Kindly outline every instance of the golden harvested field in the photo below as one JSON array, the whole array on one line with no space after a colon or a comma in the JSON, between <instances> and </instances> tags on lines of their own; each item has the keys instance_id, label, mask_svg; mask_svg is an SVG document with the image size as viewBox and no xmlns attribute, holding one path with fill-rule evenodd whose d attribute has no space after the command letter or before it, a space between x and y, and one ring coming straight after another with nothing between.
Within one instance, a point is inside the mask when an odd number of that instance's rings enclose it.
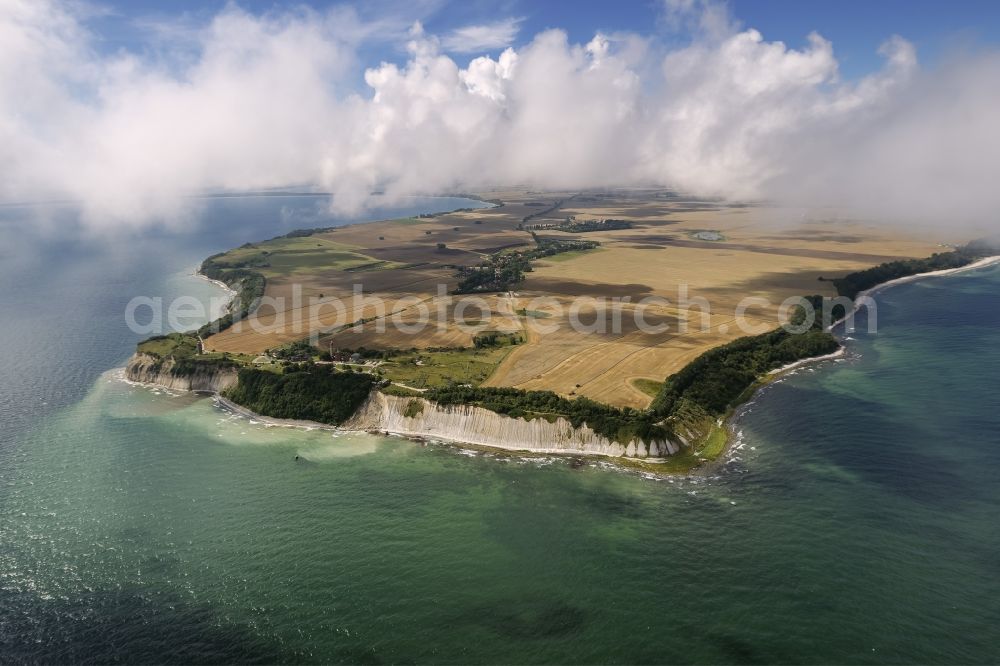
<instances>
[{"instance_id":1,"label":"golden harvested field","mask_svg":"<svg viewBox=\"0 0 1000 666\"><path fill-rule=\"evenodd\" d=\"M759 206L729 206L715 202L688 200L664 191L640 190L574 193L497 190L479 193L485 199L501 199L503 207L348 226L306 237L256 243L227 254L227 258L247 260L267 250L267 297L259 312L259 326L230 329L205 340L208 350L254 353L305 337L320 328L322 349L471 347L474 334L481 330L523 331L525 342L513 348L485 383L489 385L552 390L568 396L581 395L619 406L645 407L651 398L641 379L658 382L712 346L778 326L781 301L806 294L836 295L827 279L897 258L925 257L965 238L928 237L927 232L899 232L854 221ZM598 240L598 249L570 252L532 261L533 269L512 293L476 295L481 304L456 313L457 267L479 265L487 256L512 248L526 250L536 247L531 230L541 239ZM632 227L573 233L555 228L569 220L577 222L622 219ZM359 284L365 296L383 299L380 305L353 298ZM418 327L424 310L434 315L424 328ZM332 327L367 319L359 329Z\"/></svg>"}]
</instances>

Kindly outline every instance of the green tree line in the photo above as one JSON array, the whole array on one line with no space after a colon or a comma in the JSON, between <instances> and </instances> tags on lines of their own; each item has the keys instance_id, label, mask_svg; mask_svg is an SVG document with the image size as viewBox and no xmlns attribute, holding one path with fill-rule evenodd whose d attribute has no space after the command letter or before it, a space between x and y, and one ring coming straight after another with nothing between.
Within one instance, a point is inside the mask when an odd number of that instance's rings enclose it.
<instances>
[{"instance_id":1,"label":"green tree line","mask_svg":"<svg viewBox=\"0 0 1000 666\"><path fill-rule=\"evenodd\" d=\"M218 319L203 326L197 333L201 336L207 336L229 328L236 321L243 319L253 312L265 292L266 282L264 275L243 264L228 264L218 260L226 253L219 253L208 258L201 264L200 273L211 279L220 281L233 289L237 292L229 312Z\"/></svg>"},{"instance_id":2,"label":"green tree line","mask_svg":"<svg viewBox=\"0 0 1000 666\"><path fill-rule=\"evenodd\" d=\"M709 415L718 417L724 415L760 377L770 371L799 360L832 353L839 348L839 342L828 332L815 328L804 333L792 333L784 329L778 329L761 335L744 337L705 352L676 373L667 377L664 387L649 408L659 418L669 418L685 412L693 407Z\"/></svg>"},{"instance_id":3,"label":"green tree line","mask_svg":"<svg viewBox=\"0 0 1000 666\"><path fill-rule=\"evenodd\" d=\"M957 268L967 265L987 255L992 251L988 245L974 243L950 252L936 253L927 258L901 260L883 263L871 268L851 273L841 278L836 278L832 280L838 294L854 299L861 292L888 281L922 273Z\"/></svg>"}]
</instances>

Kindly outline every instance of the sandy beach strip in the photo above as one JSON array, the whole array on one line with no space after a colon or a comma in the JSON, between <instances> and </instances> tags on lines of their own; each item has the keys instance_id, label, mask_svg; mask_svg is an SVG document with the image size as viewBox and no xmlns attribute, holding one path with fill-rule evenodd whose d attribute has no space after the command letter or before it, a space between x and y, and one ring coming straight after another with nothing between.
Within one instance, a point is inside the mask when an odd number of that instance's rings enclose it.
<instances>
[{"instance_id":1,"label":"sandy beach strip","mask_svg":"<svg viewBox=\"0 0 1000 666\"><path fill-rule=\"evenodd\" d=\"M839 349L831 353L819 356L806 358L793 362L767 372L767 376L777 375L805 365L822 361L834 359L845 356L846 350L842 345Z\"/></svg>"},{"instance_id":2,"label":"sandy beach strip","mask_svg":"<svg viewBox=\"0 0 1000 666\"><path fill-rule=\"evenodd\" d=\"M257 424L269 427L284 427L308 430L324 430L345 433L358 433L362 431L350 431L328 424L305 420L285 419L263 416L228 399L217 393L210 393L216 406L223 411L248 419Z\"/></svg>"},{"instance_id":3,"label":"sandy beach strip","mask_svg":"<svg viewBox=\"0 0 1000 666\"><path fill-rule=\"evenodd\" d=\"M229 295L231 299L235 298L239 293L233 289L222 281L210 278L199 271L195 271L192 275L209 282L223 290Z\"/></svg>"}]
</instances>

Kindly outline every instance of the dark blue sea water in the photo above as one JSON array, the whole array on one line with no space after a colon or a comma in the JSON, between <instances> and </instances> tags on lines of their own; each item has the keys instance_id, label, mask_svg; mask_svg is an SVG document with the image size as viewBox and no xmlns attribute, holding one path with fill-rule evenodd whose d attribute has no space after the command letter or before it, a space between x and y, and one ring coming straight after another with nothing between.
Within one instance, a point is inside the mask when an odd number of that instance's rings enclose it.
<instances>
[{"instance_id":1,"label":"dark blue sea water","mask_svg":"<svg viewBox=\"0 0 1000 666\"><path fill-rule=\"evenodd\" d=\"M30 231L28 210L5 208L0 233L0 349L0 661L586 663L995 663L1000 660L1000 375L1000 268L900 285L879 294L879 334L854 333L845 359L800 370L760 392L736 422L742 435L728 462L708 477L651 479L596 464L576 469L562 460L495 456L392 439L267 428L217 410L209 399L129 386L114 375L137 341L121 319L125 303L135 294L216 296L214 287L189 275L204 255L307 225L295 217L316 215L315 200L250 198L209 201L199 223L185 233L147 233L114 243L68 231L61 237ZM422 200L408 210L376 211L376 218L457 207L456 201Z\"/></svg>"}]
</instances>

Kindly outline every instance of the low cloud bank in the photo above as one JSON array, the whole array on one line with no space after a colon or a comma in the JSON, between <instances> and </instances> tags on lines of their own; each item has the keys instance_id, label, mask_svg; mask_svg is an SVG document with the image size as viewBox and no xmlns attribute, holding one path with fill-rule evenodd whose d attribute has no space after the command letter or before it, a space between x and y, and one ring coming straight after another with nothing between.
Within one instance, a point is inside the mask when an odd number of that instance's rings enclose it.
<instances>
[{"instance_id":1,"label":"low cloud bank","mask_svg":"<svg viewBox=\"0 0 1000 666\"><path fill-rule=\"evenodd\" d=\"M309 184L335 193L334 205L343 210L360 210L376 189L391 196L463 190L499 183L574 188L632 185L666 186L699 195L772 200L796 206L839 206L902 224L990 224L1000 206L1000 132L995 123L1000 101L1000 52L983 51L958 55L928 70L920 67L913 45L891 36L882 48L883 68L858 81L841 82L832 44L814 33L801 50L766 40L757 30L740 28L714 4L671 2L669 18L675 22L678 5L693 18L689 45L670 50L657 40L629 34L597 35L586 44L572 44L559 29L540 33L522 47L458 62L447 51L449 41L502 43L516 31L517 19L438 38L415 25L406 38L406 64L383 63L363 70L367 90L357 92L359 42L374 29L344 7L321 13L306 8L256 16L231 6L172 46L110 55L100 53L80 7L51 0L0 0L0 198L7 201L67 198L82 201L86 221L94 227L139 226L176 220L181 195L207 190L241 190Z\"/></svg>"}]
</instances>

